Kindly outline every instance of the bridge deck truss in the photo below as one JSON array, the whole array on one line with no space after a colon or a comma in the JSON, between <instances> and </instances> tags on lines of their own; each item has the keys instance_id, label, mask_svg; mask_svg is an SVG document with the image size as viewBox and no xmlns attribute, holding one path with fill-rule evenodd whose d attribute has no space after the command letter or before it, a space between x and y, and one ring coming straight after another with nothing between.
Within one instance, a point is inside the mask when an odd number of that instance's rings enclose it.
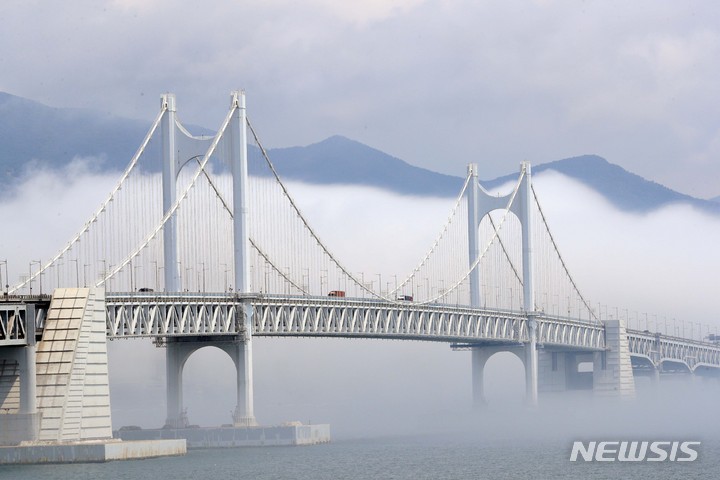
<instances>
[{"instance_id":1,"label":"bridge deck truss","mask_svg":"<svg viewBox=\"0 0 720 480\"><path fill-rule=\"evenodd\" d=\"M22 299L15 303L0 304L0 346L24 346L29 344L28 339L42 330L47 313L49 301L46 297L45 299L36 296L32 299L37 303L24 303ZM34 324L28 324L27 320L28 316L34 317ZM11 296L10 300L15 300Z\"/></svg>"},{"instance_id":2,"label":"bridge deck truss","mask_svg":"<svg viewBox=\"0 0 720 480\"><path fill-rule=\"evenodd\" d=\"M177 336L239 335L244 333L241 304L237 297L226 295L140 294L108 294L106 298L107 322L107 338Z\"/></svg>"},{"instance_id":3,"label":"bridge deck truss","mask_svg":"<svg viewBox=\"0 0 720 480\"><path fill-rule=\"evenodd\" d=\"M477 309L445 304L425 304L370 301L358 299L332 300L321 297L262 297L253 301L254 313L254 336L310 336L403 339L448 342L466 342L512 344L528 342L527 315L523 312ZM604 347L603 327L564 319L536 317L539 327L539 341L550 344L559 344L583 348L600 349Z\"/></svg>"},{"instance_id":4,"label":"bridge deck truss","mask_svg":"<svg viewBox=\"0 0 720 480\"><path fill-rule=\"evenodd\" d=\"M637 330L628 330L629 349L631 356L644 358L657 367L664 363L684 364L691 371L695 371L698 367L720 368L720 346L716 343L704 342Z\"/></svg>"}]
</instances>

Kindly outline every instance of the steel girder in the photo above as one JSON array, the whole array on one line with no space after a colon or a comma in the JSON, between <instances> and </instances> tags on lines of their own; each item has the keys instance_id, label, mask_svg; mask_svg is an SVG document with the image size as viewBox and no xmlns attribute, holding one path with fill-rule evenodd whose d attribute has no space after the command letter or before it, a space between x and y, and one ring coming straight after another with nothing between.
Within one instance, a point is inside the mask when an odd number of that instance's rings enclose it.
<instances>
[{"instance_id":1,"label":"steel girder","mask_svg":"<svg viewBox=\"0 0 720 480\"><path fill-rule=\"evenodd\" d=\"M106 299L107 323L107 338L216 335L238 335L244 333L242 317L242 305L237 297L226 295L189 295L107 294Z\"/></svg>"},{"instance_id":2,"label":"steel girder","mask_svg":"<svg viewBox=\"0 0 720 480\"><path fill-rule=\"evenodd\" d=\"M106 298L108 338L175 336L219 335L236 335L243 333L242 302L248 302L253 308L252 336L300 336L366 338L384 338L446 342L516 344L528 342L527 316L524 312L478 309L442 304L425 305L409 302L387 302L357 299L334 299L326 297L267 295L137 293L117 294L109 293ZM601 351L605 346L603 326L566 318L539 315L535 317L538 324L538 343Z\"/></svg>"},{"instance_id":3,"label":"steel girder","mask_svg":"<svg viewBox=\"0 0 720 480\"><path fill-rule=\"evenodd\" d=\"M449 342L516 344L528 342L526 313L471 308L441 304L425 305L409 302L386 302L357 299L337 299L325 297L255 295L142 292L138 293L110 293L106 294L107 334L109 338L238 335L244 334L243 303L249 304L253 310L252 334L259 336L310 336L384 338ZM538 343L543 344L598 350L604 348L604 334L602 326L565 318L543 315L535 316L538 326ZM0 317L0 345L26 345L26 323L22 314L16 315L16 308L25 311L23 304L7 304ZM41 332L47 308L35 305L36 331ZM702 363L712 363L718 359L703 351Z\"/></svg>"},{"instance_id":4,"label":"steel girder","mask_svg":"<svg viewBox=\"0 0 720 480\"><path fill-rule=\"evenodd\" d=\"M47 313L47 302L29 303L23 303L19 301L18 303L10 303L0 304L0 346L23 346L35 343L34 339L30 342L27 340L38 333L41 333ZM34 325L28 325L27 319L30 315L34 321Z\"/></svg>"},{"instance_id":5,"label":"steel girder","mask_svg":"<svg viewBox=\"0 0 720 480\"><path fill-rule=\"evenodd\" d=\"M656 368L664 362L671 362L683 364L687 367L689 371L693 371L698 367L720 368L720 345L712 343L685 339L676 337L636 330L628 330L629 349L631 355L648 359Z\"/></svg>"},{"instance_id":6,"label":"steel girder","mask_svg":"<svg viewBox=\"0 0 720 480\"><path fill-rule=\"evenodd\" d=\"M24 305L0 305L0 345L5 346L27 345L26 310Z\"/></svg>"},{"instance_id":7,"label":"steel girder","mask_svg":"<svg viewBox=\"0 0 720 480\"><path fill-rule=\"evenodd\" d=\"M252 302L254 310L253 336L312 336L384 338L450 342L460 342L523 343L528 341L526 313L469 308L453 305L423 305L406 302L397 303L366 301L355 299L338 300L321 297L259 297ZM601 350L604 346L603 327L595 325L564 319L541 316L536 318L538 325L538 342Z\"/></svg>"},{"instance_id":8,"label":"steel girder","mask_svg":"<svg viewBox=\"0 0 720 480\"><path fill-rule=\"evenodd\" d=\"M108 338L172 336L235 335L243 333L242 302L248 302L253 308L252 336L302 336L382 338L447 342L467 342L509 344L520 344L528 341L527 316L522 312L475 309L453 305L423 305L410 302L386 302L356 299L332 299L324 297L278 296L244 296L229 294L107 294L106 301ZM602 326L556 317L537 316L539 343L598 350L604 348L604 338Z\"/></svg>"}]
</instances>

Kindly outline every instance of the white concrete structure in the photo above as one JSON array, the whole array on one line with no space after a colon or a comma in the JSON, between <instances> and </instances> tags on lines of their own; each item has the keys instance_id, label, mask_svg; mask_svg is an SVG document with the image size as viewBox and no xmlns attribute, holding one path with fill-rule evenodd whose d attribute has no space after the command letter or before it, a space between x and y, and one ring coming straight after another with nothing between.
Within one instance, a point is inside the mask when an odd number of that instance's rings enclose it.
<instances>
[{"instance_id":1,"label":"white concrete structure","mask_svg":"<svg viewBox=\"0 0 720 480\"><path fill-rule=\"evenodd\" d=\"M628 342L628 337L625 326L620 320L606 320L604 324L605 328L606 350L594 353L593 380L593 389L597 394L624 397L633 397L635 393L635 386Z\"/></svg>"},{"instance_id":2,"label":"white concrete structure","mask_svg":"<svg viewBox=\"0 0 720 480\"><path fill-rule=\"evenodd\" d=\"M0 447L0 465L9 464L67 463L89 463L150 458L162 456L177 456L186 454L187 449L185 440L181 439L169 440L133 441L122 441L114 440L99 442L67 443L59 444L40 444L9 447Z\"/></svg>"},{"instance_id":3,"label":"white concrete structure","mask_svg":"<svg viewBox=\"0 0 720 480\"><path fill-rule=\"evenodd\" d=\"M55 290L44 328L43 337L37 348L37 408L42 417L39 435L40 441L65 442L110 439L112 435L106 341L104 290L95 288L70 288Z\"/></svg>"}]
</instances>

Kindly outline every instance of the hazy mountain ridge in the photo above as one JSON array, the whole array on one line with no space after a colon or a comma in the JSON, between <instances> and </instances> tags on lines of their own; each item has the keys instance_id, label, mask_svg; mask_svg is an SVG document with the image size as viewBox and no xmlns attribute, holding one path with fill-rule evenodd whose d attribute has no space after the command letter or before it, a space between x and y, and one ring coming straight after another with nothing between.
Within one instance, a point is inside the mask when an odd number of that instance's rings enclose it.
<instances>
[{"instance_id":1,"label":"hazy mountain ridge","mask_svg":"<svg viewBox=\"0 0 720 480\"><path fill-rule=\"evenodd\" d=\"M9 186L24 174L27 165L37 163L58 169L78 157L90 157L100 159L93 167L99 170L123 170L144 137L149 126L148 122L123 118L93 110L53 108L27 99L0 92L0 167L2 183ZM351 184L378 187L402 194L455 197L462 186L463 178L439 173L413 166L402 160L353 140L340 136L335 136L307 146L270 149L268 153L281 176L289 179L318 184ZM698 199L675 191L634 174L595 155L585 155L532 166L535 175L551 169L575 179L599 192L620 209L633 212L648 212L670 203L683 202L712 213L720 214L720 196L710 200ZM250 174L268 174L258 149L250 147ZM482 182L487 189L517 179L517 172L496 179ZM153 142L148 149L148 155L159 156L159 142ZM194 133L213 133L207 129L189 126ZM161 167L157 164L144 167L154 171Z\"/></svg>"}]
</instances>

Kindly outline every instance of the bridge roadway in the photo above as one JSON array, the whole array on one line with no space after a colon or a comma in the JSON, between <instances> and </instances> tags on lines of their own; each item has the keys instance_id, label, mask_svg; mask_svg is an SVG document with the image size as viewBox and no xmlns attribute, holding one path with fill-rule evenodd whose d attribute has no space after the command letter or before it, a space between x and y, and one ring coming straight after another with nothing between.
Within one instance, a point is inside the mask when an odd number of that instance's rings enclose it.
<instances>
[{"instance_id":1,"label":"bridge roadway","mask_svg":"<svg viewBox=\"0 0 720 480\"><path fill-rule=\"evenodd\" d=\"M523 312L471 308L457 305L375 301L370 299L271 295L241 295L226 293L196 293L133 292L106 294L107 334L108 339L155 337L239 336L245 334L244 305L253 310L252 336L289 336L367 338L434 341L470 345L517 345L527 341L527 315ZM720 370L720 344L713 342L692 340L645 331L627 329L628 345L635 369L663 365L665 369L693 371L707 369ZM539 345L579 350L597 351L605 349L603 325L541 313L537 315ZM50 296L11 297L0 304L0 346L27 345L27 315L34 317L37 335L41 334Z\"/></svg>"},{"instance_id":2,"label":"bridge roadway","mask_svg":"<svg viewBox=\"0 0 720 480\"><path fill-rule=\"evenodd\" d=\"M243 302L253 309L252 336L297 336L394 339L485 344L519 344L528 340L526 315L522 312L471 308L445 304L422 304L404 301L390 302L355 298L267 295L201 294L131 293L110 293L106 299L109 338L186 336L243 335L245 323L241 321ZM604 348L603 325L541 315L536 318L538 325L538 342L577 349L600 350Z\"/></svg>"},{"instance_id":3,"label":"bridge roadway","mask_svg":"<svg viewBox=\"0 0 720 480\"><path fill-rule=\"evenodd\" d=\"M720 342L706 342L665 335L648 331L632 330L628 329L629 348L633 362L634 370L650 369L656 366L663 365L663 371L690 372L698 373L708 371L718 373L720 368Z\"/></svg>"}]
</instances>

